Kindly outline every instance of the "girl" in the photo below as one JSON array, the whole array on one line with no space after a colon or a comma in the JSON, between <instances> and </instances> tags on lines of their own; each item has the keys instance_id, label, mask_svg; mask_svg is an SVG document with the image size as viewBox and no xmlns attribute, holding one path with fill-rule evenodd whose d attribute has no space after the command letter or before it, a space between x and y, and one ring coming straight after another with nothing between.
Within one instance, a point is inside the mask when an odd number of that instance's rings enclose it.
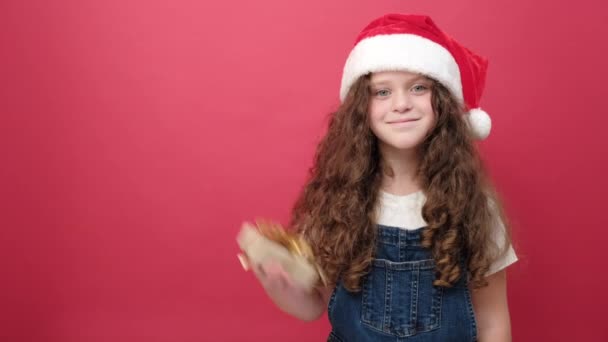
<instances>
[{"instance_id":1,"label":"girl","mask_svg":"<svg viewBox=\"0 0 608 342\"><path fill-rule=\"evenodd\" d=\"M483 139L489 134L490 120L486 113L477 108L484 84L487 61L459 44L444 33L426 16L389 14L373 21L362 31L345 64L340 93L342 105L331 117L328 132L318 147L310 178L294 208L291 225L310 243L320 267L324 270L329 286L309 290L298 288L276 262L254 265L254 272L271 299L284 311L303 320L315 320L327 309L332 328L328 341L510 341L510 322L507 302L505 268L516 260L495 194L485 175L473 139Z\"/></svg>"}]
</instances>

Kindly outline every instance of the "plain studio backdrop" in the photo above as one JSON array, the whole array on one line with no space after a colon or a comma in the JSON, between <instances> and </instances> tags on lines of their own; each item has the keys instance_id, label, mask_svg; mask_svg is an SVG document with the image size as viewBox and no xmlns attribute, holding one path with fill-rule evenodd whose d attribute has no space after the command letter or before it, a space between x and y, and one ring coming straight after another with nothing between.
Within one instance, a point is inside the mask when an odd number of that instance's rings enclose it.
<instances>
[{"instance_id":1,"label":"plain studio backdrop","mask_svg":"<svg viewBox=\"0 0 608 342\"><path fill-rule=\"evenodd\" d=\"M3 341L93 342L100 341L324 341L330 328L326 317L309 324L292 319L273 306L251 273L244 272L238 262L235 237L242 221L263 217L287 223L291 208L311 166L315 145L324 132L328 113L336 108L342 66L358 32L372 19L387 12L428 13L441 28L491 61L482 106L493 118L493 132L479 147L504 199L520 261L507 270L514 341L608 341L606 276L606 155L606 54L608 30L606 5L600 1L404 1L325 1L61 0L49 1L3 0L0 5L0 331Z\"/></svg>"}]
</instances>

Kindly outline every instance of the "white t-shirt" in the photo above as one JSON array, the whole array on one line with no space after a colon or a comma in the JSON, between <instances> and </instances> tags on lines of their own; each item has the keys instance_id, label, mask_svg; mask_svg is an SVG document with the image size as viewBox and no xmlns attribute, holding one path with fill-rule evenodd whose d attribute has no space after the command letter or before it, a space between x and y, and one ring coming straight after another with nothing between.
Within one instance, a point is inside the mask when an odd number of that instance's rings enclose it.
<instances>
[{"instance_id":1,"label":"white t-shirt","mask_svg":"<svg viewBox=\"0 0 608 342\"><path fill-rule=\"evenodd\" d=\"M405 229L416 229L428 225L422 217L422 208L426 200L424 193L420 191L407 195L401 196L395 195L381 191L379 198L378 217L377 224ZM508 249L503 255L493 262L485 276L490 275L499 271L517 261L517 257L513 248L510 244ZM493 238L498 247L504 245L505 231L505 227L498 216L495 224Z\"/></svg>"}]
</instances>

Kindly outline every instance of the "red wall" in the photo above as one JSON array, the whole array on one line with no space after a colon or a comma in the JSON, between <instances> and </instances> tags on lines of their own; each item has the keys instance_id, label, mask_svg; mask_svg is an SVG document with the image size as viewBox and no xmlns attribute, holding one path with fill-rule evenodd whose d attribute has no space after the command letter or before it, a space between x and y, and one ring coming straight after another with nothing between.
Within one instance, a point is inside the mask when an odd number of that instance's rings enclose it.
<instances>
[{"instance_id":1,"label":"red wall","mask_svg":"<svg viewBox=\"0 0 608 342\"><path fill-rule=\"evenodd\" d=\"M515 341L607 341L606 248L605 199L607 187L606 134L606 6L600 1L406 1L322 1L272 1L110 0L4 1L0 6L0 227L0 333L6 341L58 341L323 341L329 329L325 318L315 323L300 323L275 309L250 274L240 270L234 238L242 221L261 216L286 221L294 200L303 183L328 112L337 106L341 69L357 32L371 19L386 12L429 12L438 24L469 47L490 57L489 77L482 105L493 117L495 130L481 148L510 213L520 261L510 269L509 292Z\"/></svg>"}]
</instances>

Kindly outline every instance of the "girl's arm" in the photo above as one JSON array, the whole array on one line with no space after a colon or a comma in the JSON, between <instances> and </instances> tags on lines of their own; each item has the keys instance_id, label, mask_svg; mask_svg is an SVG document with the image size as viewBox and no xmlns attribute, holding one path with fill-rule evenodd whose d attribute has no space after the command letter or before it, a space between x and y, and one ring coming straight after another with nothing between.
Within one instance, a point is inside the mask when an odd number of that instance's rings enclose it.
<instances>
[{"instance_id":1,"label":"girl's arm","mask_svg":"<svg viewBox=\"0 0 608 342\"><path fill-rule=\"evenodd\" d=\"M268 295L271 299L280 309L288 314L305 321L312 321L318 319L325 311L330 293L329 289L324 288L302 289L295 285L290 279L288 274L284 271L279 263L268 262L267 264L261 265L252 265L252 269Z\"/></svg>"},{"instance_id":2,"label":"girl's arm","mask_svg":"<svg viewBox=\"0 0 608 342\"><path fill-rule=\"evenodd\" d=\"M508 306L506 284L506 271L504 269L487 277L488 286L479 289L471 290L472 294L472 299L478 327L478 338L480 342L484 342L488 341L495 342L507 342L511 341L511 333L510 318Z\"/></svg>"}]
</instances>

